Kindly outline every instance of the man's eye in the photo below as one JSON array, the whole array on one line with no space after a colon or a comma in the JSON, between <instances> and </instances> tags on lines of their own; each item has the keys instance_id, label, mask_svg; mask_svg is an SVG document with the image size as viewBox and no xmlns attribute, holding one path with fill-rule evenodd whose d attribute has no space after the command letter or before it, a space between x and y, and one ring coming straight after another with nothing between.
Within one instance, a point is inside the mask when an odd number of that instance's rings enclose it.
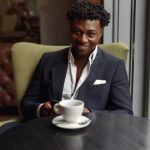
<instances>
[{"instance_id":1,"label":"man's eye","mask_svg":"<svg viewBox=\"0 0 150 150\"><path fill-rule=\"evenodd\" d=\"M87 33L88 37L93 37L97 34L95 33L88 33L88 35Z\"/></svg>"},{"instance_id":2,"label":"man's eye","mask_svg":"<svg viewBox=\"0 0 150 150\"><path fill-rule=\"evenodd\" d=\"M72 32L75 34L80 35L82 33L78 30L73 30Z\"/></svg>"}]
</instances>

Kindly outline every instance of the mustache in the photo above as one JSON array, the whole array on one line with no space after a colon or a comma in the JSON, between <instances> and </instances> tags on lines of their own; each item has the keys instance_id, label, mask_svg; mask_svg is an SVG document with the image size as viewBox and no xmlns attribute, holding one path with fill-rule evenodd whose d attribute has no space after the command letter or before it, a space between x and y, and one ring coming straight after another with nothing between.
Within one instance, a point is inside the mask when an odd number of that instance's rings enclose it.
<instances>
[{"instance_id":1,"label":"mustache","mask_svg":"<svg viewBox=\"0 0 150 150\"><path fill-rule=\"evenodd\" d=\"M88 44L87 44L79 42L73 42L72 45L75 46L79 46L88 47L90 45Z\"/></svg>"}]
</instances>

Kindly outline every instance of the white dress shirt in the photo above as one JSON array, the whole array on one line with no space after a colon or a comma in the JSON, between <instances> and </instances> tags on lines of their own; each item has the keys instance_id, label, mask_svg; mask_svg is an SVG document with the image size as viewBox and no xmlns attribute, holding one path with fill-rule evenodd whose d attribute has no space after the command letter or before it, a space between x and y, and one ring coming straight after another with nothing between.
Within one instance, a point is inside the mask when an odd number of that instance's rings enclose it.
<instances>
[{"instance_id":1,"label":"white dress shirt","mask_svg":"<svg viewBox=\"0 0 150 150\"><path fill-rule=\"evenodd\" d=\"M97 52L97 46L95 49L89 57L89 61L88 62L83 70L78 82L77 85L76 84L76 80L77 68L75 64L75 61L70 48L70 51L69 49L68 58L68 66L65 80L64 85L62 97L62 100L67 99L75 99L77 97L78 93L78 91L83 82L84 82L89 74L90 70L90 68L96 56ZM75 84L76 86L75 88Z\"/></svg>"}]
</instances>

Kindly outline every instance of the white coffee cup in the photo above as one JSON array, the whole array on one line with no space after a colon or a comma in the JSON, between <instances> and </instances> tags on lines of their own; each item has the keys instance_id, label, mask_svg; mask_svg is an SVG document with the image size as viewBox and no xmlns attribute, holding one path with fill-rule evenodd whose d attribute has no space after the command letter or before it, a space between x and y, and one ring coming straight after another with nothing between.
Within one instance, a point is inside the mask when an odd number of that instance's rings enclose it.
<instances>
[{"instance_id":1,"label":"white coffee cup","mask_svg":"<svg viewBox=\"0 0 150 150\"><path fill-rule=\"evenodd\" d=\"M84 102L80 101L82 100L72 99L74 100L70 99L72 100L63 100L58 103L55 104L53 108L55 113L57 114L61 114L64 120L68 122L77 122L78 117L80 117L82 115L84 107Z\"/></svg>"}]
</instances>

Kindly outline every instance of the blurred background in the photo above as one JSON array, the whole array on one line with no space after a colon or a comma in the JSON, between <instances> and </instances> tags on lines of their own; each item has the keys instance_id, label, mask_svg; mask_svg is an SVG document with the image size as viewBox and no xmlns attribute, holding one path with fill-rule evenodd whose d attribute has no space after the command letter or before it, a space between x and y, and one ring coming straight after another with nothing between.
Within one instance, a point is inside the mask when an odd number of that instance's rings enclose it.
<instances>
[{"instance_id":1,"label":"blurred background","mask_svg":"<svg viewBox=\"0 0 150 150\"><path fill-rule=\"evenodd\" d=\"M74 0L29 0L0 0L0 115L15 115L18 113L17 108L15 91L15 87L13 79L13 70L11 60L11 47L14 43L19 42L29 42L48 45L70 45L69 36L69 24L66 18L66 13L69 7ZM149 60L150 52L150 4L149 0L143 0L145 1L137 0L90 0L96 3L100 3L104 5L106 10L110 12L111 16L111 21L109 27L106 27L101 43L122 42L126 43L128 45L129 49L128 61L126 65L127 70L129 78L130 85L134 111L135 115L138 116L150 117L150 62Z\"/></svg>"}]
</instances>

